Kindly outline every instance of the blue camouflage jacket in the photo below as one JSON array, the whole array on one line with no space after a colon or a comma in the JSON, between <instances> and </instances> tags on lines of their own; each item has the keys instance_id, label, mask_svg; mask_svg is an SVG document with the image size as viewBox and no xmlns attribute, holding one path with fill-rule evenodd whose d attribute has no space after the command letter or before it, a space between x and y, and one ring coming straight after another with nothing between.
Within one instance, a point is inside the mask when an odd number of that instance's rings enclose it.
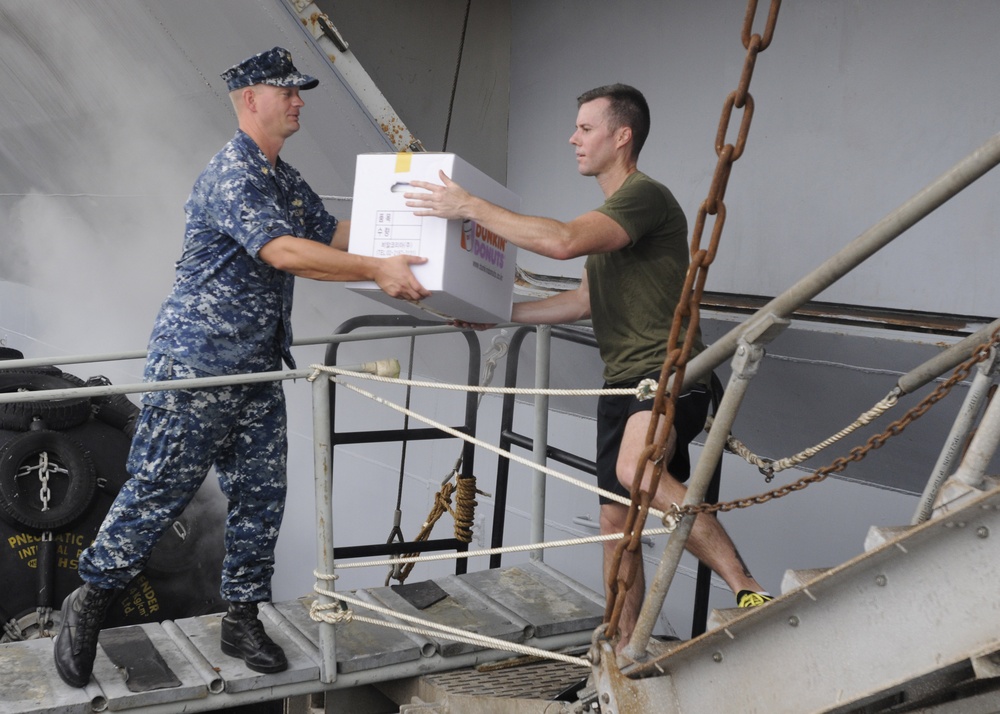
<instances>
[{"instance_id":1,"label":"blue camouflage jacket","mask_svg":"<svg viewBox=\"0 0 1000 714\"><path fill-rule=\"evenodd\" d=\"M270 239L287 234L329 244L339 221L326 211L320 198L307 184L297 170L279 158L274 169L254 141L240 129L213 159L197 180L185 205L186 229L182 256L176 264L175 282L156 319L149 345L150 352L165 354L189 366L214 375L279 370L281 358L292 369L295 365L290 350L292 337L291 318L294 275L271 267L259 258L259 251Z\"/></svg>"}]
</instances>

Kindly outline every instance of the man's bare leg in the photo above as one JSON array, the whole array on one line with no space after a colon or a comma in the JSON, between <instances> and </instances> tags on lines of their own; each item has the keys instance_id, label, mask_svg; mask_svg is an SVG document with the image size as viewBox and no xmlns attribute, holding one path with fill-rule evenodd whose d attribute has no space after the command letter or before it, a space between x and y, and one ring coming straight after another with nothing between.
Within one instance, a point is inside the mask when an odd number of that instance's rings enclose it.
<instances>
[{"instance_id":1,"label":"man's bare leg","mask_svg":"<svg viewBox=\"0 0 1000 714\"><path fill-rule=\"evenodd\" d=\"M729 536L714 515L698 514L687 542L687 550L710 568L727 583L734 594L742 590L764 591L763 587L754 579ZM646 445L646 436L652 412L644 411L632 415L627 423L620 450L618 465L619 479L627 489L634 478L637 464ZM650 504L659 510L665 511L674 503L681 504L688 489L665 470L661 476L657 491ZM672 435L665 458L668 463L673 454L675 437ZM651 479L652 469L651 463L646 469L644 479Z\"/></svg>"},{"instance_id":2,"label":"man's bare leg","mask_svg":"<svg viewBox=\"0 0 1000 714\"><path fill-rule=\"evenodd\" d=\"M623 551L619 573L611 573L615 550L621 540L608 540L603 543L603 568L606 598L611 598L609 587L612 577L625 577L631 562L636 561L637 572L635 580L626 593L624 605L619 617L617 633L619 637L615 650L620 651L627 645L638 618L645 592L644 565L641 551L634 553ZM623 532L628 513L628 506L617 503L601 504L600 513L600 531L602 535Z\"/></svg>"}]
</instances>

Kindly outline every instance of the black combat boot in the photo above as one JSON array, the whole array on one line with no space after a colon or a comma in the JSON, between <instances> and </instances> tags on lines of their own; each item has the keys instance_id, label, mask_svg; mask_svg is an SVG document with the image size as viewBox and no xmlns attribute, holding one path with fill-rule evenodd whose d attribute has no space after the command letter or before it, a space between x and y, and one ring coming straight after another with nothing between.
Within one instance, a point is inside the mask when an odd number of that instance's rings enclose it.
<instances>
[{"instance_id":1,"label":"black combat boot","mask_svg":"<svg viewBox=\"0 0 1000 714\"><path fill-rule=\"evenodd\" d=\"M71 686L81 688L86 686L92 673L100 630L110 603L119 590L107 590L84 584L66 597L62 604L62 622L54 644L54 656L56 668L61 678Z\"/></svg>"},{"instance_id":2,"label":"black combat boot","mask_svg":"<svg viewBox=\"0 0 1000 714\"><path fill-rule=\"evenodd\" d=\"M258 618L258 603L235 603L230 603L227 614L223 617L221 625L221 651L230 656L241 658L251 670L263 673L275 673L285 670L288 664L287 659L281 647L274 642L265 632L263 624Z\"/></svg>"}]
</instances>

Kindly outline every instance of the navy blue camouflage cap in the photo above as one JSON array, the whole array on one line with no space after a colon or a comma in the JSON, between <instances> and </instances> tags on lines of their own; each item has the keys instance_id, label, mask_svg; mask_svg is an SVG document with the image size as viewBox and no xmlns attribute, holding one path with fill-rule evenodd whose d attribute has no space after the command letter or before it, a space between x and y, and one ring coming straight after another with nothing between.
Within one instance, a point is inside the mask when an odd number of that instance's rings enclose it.
<instances>
[{"instance_id":1,"label":"navy blue camouflage cap","mask_svg":"<svg viewBox=\"0 0 1000 714\"><path fill-rule=\"evenodd\" d=\"M282 87L294 86L304 90L312 89L318 85L318 79L300 73L294 65L289 51L280 47L275 47L270 50L255 55L230 68L220 76L226 81L229 92L230 91L257 84L266 84Z\"/></svg>"}]
</instances>

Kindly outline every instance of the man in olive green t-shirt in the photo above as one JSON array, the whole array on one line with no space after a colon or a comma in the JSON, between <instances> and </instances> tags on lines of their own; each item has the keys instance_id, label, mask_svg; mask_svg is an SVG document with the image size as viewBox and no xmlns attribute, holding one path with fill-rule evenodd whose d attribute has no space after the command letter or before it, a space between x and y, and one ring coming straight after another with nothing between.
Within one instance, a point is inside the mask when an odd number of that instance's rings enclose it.
<instances>
[{"instance_id":1,"label":"man in olive green t-shirt","mask_svg":"<svg viewBox=\"0 0 1000 714\"><path fill-rule=\"evenodd\" d=\"M605 204L568 222L511 212L469 193L441 172L442 185L413 181L422 192L405 194L408 206L418 209L414 215L472 220L523 249L561 260L588 255L579 288L539 300L514 304L512 321L529 324L565 324L590 317L603 362L606 386L631 387L649 375L656 379L664 362L674 312L681 293L689 261L686 218L669 189L637 170L637 158L651 126L648 106L641 92L627 85L617 84L591 90L578 98L577 126L571 137L580 174L596 178L605 196ZM645 444L653 400L639 401L634 397L601 396L598 407L597 470L600 488L627 497ZM728 535L713 515L698 515L686 548L710 567L732 588L741 607L756 605L771 599L745 566ZM666 512L672 503L683 503L690 467L687 445L704 427L710 396L702 385L678 396L667 470L650 505ZM638 557L636 581L630 589L619 622L619 652L629 641L645 592L641 554L625 553L621 567L630 567L626 558ZM601 495L601 533L622 533L626 521L628 506ZM615 541L605 541L604 572L606 584ZM700 334L696 336L695 354L704 348Z\"/></svg>"}]
</instances>

